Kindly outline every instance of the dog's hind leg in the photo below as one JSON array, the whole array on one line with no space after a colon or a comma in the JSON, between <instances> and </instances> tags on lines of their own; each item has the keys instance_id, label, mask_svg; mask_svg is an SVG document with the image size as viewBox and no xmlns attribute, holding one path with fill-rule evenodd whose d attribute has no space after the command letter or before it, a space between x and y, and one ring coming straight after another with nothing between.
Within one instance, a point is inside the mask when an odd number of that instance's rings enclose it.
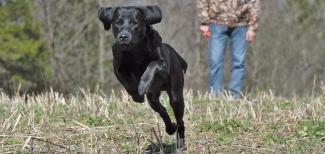
<instances>
[{"instance_id":1,"label":"dog's hind leg","mask_svg":"<svg viewBox=\"0 0 325 154\"><path fill-rule=\"evenodd\" d=\"M183 119L184 113L184 106L185 108L184 102L183 93L182 89L180 89L176 91L175 90L169 91L167 91L168 95L169 95L170 103L173 109L174 113L177 123L177 144L178 148L183 148L185 145L185 128Z\"/></svg>"},{"instance_id":2,"label":"dog's hind leg","mask_svg":"<svg viewBox=\"0 0 325 154\"><path fill-rule=\"evenodd\" d=\"M177 131L177 144L178 148L184 148L185 146L185 128L183 119L184 113L184 108L185 108L183 92L184 82L184 76L181 65L174 65L174 69L179 71L173 71L173 73L170 80L170 89L167 90L167 91L169 98L171 107L172 106L177 123L178 130Z\"/></svg>"},{"instance_id":3,"label":"dog's hind leg","mask_svg":"<svg viewBox=\"0 0 325 154\"><path fill-rule=\"evenodd\" d=\"M165 124L166 128L166 132L170 135L174 134L175 133L177 129L177 125L174 123L172 123L170 118L165 108L160 102L159 100L160 92L155 93L151 92L146 94L147 96L148 101L150 105L153 110L159 113L163 120Z\"/></svg>"}]
</instances>

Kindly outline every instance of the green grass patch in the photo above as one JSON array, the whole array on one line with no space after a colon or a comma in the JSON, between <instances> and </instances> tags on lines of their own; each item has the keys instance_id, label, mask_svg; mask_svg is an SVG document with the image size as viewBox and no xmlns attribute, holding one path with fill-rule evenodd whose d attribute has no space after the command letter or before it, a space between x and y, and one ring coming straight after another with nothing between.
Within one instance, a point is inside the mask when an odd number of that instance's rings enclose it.
<instances>
[{"instance_id":1,"label":"green grass patch","mask_svg":"<svg viewBox=\"0 0 325 154\"><path fill-rule=\"evenodd\" d=\"M289 109L293 108L294 104L294 102L290 101L286 101L282 103L280 103L279 108L283 109L286 110L284 109Z\"/></svg>"},{"instance_id":2,"label":"green grass patch","mask_svg":"<svg viewBox=\"0 0 325 154\"><path fill-rule=\"evenodd\" d=\"M248 121L238 120L230 119L232 120L224 120L222 123L218 122L207 122L202 124L198 126L197 127L200 132L213 132L218 142L225 143L229 143L235 136L244 132L249 131L249 125Z\"/></svg>"},{"instance_id":3,"label":"green grass patch","mask_svg":"<svg viewBox=\"0 0 325 154\"><path fill-rule=\"evenodd\" d=\"M324 142L325 140L325 121L306 120L305 120L304 121L300 121L298 124L298 135L301 137L305 137L319 139L323 139Z\"/></svg>"},{"instance_id":4,"label":"green grass patch","mask_svg":"<svg viewBox=\"0 0 325 154\"><path fill-rule=\"evenodd\" d=\"M269 142L270 143L285 144L286 144L288 139L287 137L282 135L278 133L270 133L265 136L265 141Z\"/></svg>"},{"instance_id":5,"label":"green grass patch","mask_svg":"<svg viewBox=\"0 0 325 154\"><path fill-rule=\"evenodd\" d=\"M176 145L176 134L171 136L166 133L164 124L158 113L154 112L148 105L125 101L130 98L126 95L120 96L113 99L96 94L86 94L87 98L80 96L70 96L76 98L48 98L54 94L48 94L29 99L28 104L20 97L14 99L8 98L0 99L0 130L2 130L0 147L19 153L21 149L15 149L25 143L28 137L33 136L48 139L57 145L50 145L51 150L58 154L66 151L57 144L71 148L71 153L95 153L99 151L107 153L138 153L137 149L141 151L157 140L150 130L154 129L158 136L162 135L162 142L167 145ZM325 115L325 109L319 104L324 104L324 99L300 98L289 99L266 95L253 96L248 100L242 100L230 101L226 98L215 98L209 99L185 97L185 104L186 108L184 118L186 133L187 153L193 153L289 153L322 153L325 145L325 123L323 119ZM46 142L34 141L33 153L46 152L48 146ZM171 118L175 123L173 111L169 104L168 98L162 98L163 106L164 104ZM158 122L161 131L158 132ZM32 102L37 98L38 102ZM251 116L254 112L256 117ZM30 151L27 145L26 150ZM191 98L195 100L187 100Z\"/></svg>"}]
</instances>

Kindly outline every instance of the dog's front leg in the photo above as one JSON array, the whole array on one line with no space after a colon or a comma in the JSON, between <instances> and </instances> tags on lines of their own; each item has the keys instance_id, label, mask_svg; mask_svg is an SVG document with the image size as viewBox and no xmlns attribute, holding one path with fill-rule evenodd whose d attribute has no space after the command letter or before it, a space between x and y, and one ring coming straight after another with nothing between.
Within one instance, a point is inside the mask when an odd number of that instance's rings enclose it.
<instances>
[{"instance_id":1,"label":"dog's front leg","mask_svg":"<svg viewBox=\"0 0 325 154\"><path fill-rule=\"evenodd\" d=\"M142 76L138 87L138 91L140 95L143 95L149 90L159 89L160 87L163 83L168 81L170 72L170 56L168 51L166 51L164 52L161 47L157 47L159 48L156 48L155 52L158 60L150 62L146 69L146 70ZM155 84L152 83L155 82Z\"/></svg>"},{"instance_id":2,"label":"dog's front leg","mask_svg":"<svg viewBox=\"0 0 325 154\"><path fill-rule=\"evenodd\" d=\"M117 78L126 90L132 97L132 98L135 102L142 103L144 102L144 96L139 94L138 91L137 87L139 82L134 78L134 76L129 73L125 71L119 70L118 69L114 67L114 72Z\"/></svg>"}]
</instances>

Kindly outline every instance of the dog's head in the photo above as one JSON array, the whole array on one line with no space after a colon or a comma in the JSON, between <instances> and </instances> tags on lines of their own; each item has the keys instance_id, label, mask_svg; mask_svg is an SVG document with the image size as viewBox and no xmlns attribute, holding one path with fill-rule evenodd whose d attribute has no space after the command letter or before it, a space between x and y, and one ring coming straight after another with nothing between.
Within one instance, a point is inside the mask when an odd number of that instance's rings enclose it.
<instances>
[{"instance_id":1,"label":"dog's head","mask_svg":"<svg viewBox=\"0 0 325 154\"><path fill-rule=\"evenodd\" d=\"M127 6L125 7L101 7L98 13L99 19L103 22L105 30L110 30L112 26L113 33L116 39L117 43L123 45L136 44L142 40L143 40L146 35L147 31L148 25L152 25L161 22L162 16L161 9L157 6Z\"/></svg>"}]
</instances>

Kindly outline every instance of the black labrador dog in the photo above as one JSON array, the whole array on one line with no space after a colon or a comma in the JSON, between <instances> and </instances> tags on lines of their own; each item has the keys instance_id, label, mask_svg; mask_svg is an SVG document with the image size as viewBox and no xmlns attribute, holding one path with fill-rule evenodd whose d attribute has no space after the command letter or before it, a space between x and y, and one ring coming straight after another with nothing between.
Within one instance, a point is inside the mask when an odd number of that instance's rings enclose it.
<instances>
[{"instance_id":1,"label":"black labrador dog","mask_svg":"<svg viewBox=\"0 0 325 154\"><path fill-rule=\"evenodd\" d=\"M112 28L114 36L116 40L112 48L113 52L113 62L114 72L117 78L131 96L134 101L140 103L144 102L144 95L146 95L148 101L153 110L159 113L165 124L167 133L171 135L177 131L178 146L181 148L185 146L184 135L185 129L183 120L184 110L184 102L183 93L184 77L187 67L186 61L168 44L162 43L162 39L158 32L151 26L160 22L161 22L162 16L161 9L157 6L126 6L122 7L100 7L98 14L99 18L104 25L105 30L109 30ZM169 97L170 103L173 109L177 123L177 125L172 122L166 110L159 100L162 91L166 91Z\"/></svg>"}]
</instances>

